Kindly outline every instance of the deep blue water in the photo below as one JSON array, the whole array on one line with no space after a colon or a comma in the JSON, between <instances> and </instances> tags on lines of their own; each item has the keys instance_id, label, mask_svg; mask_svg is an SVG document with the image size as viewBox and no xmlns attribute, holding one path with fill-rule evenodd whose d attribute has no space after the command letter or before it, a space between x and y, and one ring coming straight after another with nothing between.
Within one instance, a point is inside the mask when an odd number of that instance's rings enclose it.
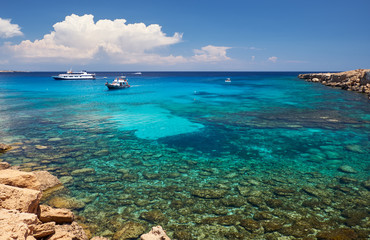
<instances>
[{"instance_id":1,"label":"deep blue water","mask_svg":"<svg viewBox=\"0 0 370 240\"><path fill-rule=\"evenodd\" d=\"M4 160L28 170L46 169L61 178L70 179L65 185L68 191L63 194L85 201L85 207L75 209L81 215L89 218L92 224L101 224L108 215L112 219L120 218L124 211L127 219L146 222L140 215L144 210L159 209L165 213L170 223L199 224L193 209L187 214L166 205L170 202L182 198L197 199L191 192L195 189L227 189L231 196L247 197L236 189L242 182L259 181L261 185L253 185L253 189L260 191L279 186L298 189L308 184L315 186L325 185L342 176L349 176L360 183L369 177L370 104L365 95L331 88L315 83L309 83L297 78L298 72L144 72L140 75L129 73L97 72L97 80L71 81L56 81L50 77L59 73L32 72L28 73L0 73L0 142L15 146L14 150L0 156ZM103 84L121 75L126 75L132 88L110 91ZM345 173L337 169L344 165L351 166L357 173ZM91 169L82 175L73 171L86 168ZM225 207L230 215L241 210ZM92 214L97 208L104 213L99 216ZM193 230L193 236L200 238L200 230ZM264 181L272 179L279 184L270 185ZM214 216L218 213L204 211L203 215ZM172 196L163 196L169 191L174 191ZM231 78L232 83L225 83L225 78ZM214 199L205 204L218 204ZM114 227L103 225L113 231ZM138 200L147 202L138 205ZM97 228L96 233L102 233L101 229ZM172 227L163 223L171 231Z\"/></svg>"}]
</instances>

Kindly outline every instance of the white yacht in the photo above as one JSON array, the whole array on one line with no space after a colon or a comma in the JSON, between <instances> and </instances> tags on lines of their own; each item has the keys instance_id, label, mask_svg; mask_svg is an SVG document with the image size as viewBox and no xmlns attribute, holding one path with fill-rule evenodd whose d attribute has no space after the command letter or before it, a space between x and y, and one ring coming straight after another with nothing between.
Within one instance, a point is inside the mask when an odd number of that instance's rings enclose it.
<instances>
[{"instance_id":1,"label":"white yacht","mask_svg":"<svg viewBox=\"0 0 370 240\"><path fill-rule=\"evenodd\" d=\"M68 73L60 74L58 76L54 76L52 77L56 80L94 80L95 78L95 73L87 73L86 71L76 72L72 72L72 70L70 70L66 72Z\"/></svg>"}]
</instances>

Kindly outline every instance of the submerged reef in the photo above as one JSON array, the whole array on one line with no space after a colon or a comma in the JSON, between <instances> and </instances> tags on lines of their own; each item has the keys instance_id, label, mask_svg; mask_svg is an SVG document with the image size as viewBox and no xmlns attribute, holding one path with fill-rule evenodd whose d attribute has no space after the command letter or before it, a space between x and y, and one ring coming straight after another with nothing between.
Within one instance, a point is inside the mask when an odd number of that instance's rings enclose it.
<instances>
[{"instance_id":1,"label":"submerged reef","mask_svg":"<svg viewBox=\"0 0 370 240\"><path fill-rule=\"evenodd\" d=\"M300 74L298 77L307 81L316 82L320 82L325 85L328 86L340 88L346 90L359 92L367 94L370 99L370 69L359 69L355 70L337 73L320 73Z\"/></svg>"}]
</instances>

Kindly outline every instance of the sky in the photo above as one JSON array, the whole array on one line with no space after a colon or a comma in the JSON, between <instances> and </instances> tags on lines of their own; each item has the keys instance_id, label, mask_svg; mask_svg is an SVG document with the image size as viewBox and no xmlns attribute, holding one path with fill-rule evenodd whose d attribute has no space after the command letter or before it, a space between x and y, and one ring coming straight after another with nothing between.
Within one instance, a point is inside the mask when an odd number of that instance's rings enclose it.
<instances>
[{"instance_id":1,"label":"sky","mask_svg":"<svg viewBox=\"0 0 370 240\"><path fill-rule=\"evenodd\" d=\"M2 0L0 4L0 70L39 71L65 71L69 69L95 71L343 71L361 68L370 68L370 0L312 0L308 1L292 0L189 0L185 1L167 0L107 0L103 1L87 0L65 0L61 1L39 0Z\"/></svg>"}]
</instances>

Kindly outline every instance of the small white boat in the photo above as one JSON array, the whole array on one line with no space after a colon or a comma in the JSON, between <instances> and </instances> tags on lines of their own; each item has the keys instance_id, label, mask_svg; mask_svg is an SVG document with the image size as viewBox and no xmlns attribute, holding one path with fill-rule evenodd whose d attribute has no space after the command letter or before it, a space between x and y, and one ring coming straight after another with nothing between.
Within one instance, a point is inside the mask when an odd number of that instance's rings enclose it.
<instances>
[{"instance_id":1,"label":"small white boat","mask_svg":"<svg viewBox=\"0 0 370 240\"><path fill-rule=\"evenodd\" d=\"M106 86L107 86L109 90L120 89L128 88L131 86L128 83L128 82L125 76L120 76L122 77L115 78L115 80L111 83L106 82L105 85Z\"/></svg>"},{"instance_id":2,"label":"small white boat","mask_svg":"<svg viewBox=\"0 0 370 240\"><path fill-rule=\"evenodd\" d=\"M137 72L132 74L136 75L141 75L143 73L139 72Z\"/></svg>"},{"instance_id":3,"label":"small white boat","mask_svg":"<svg viewBox=\"0 0 370 240\"><path fill-rule=\"evenodd\" d=\"M228 78L224 81L227 82L231 82L231 80L232 79Z\"/></svg>"},{"instance_id":4,"label":"small white boat","mask_svg":"<svg viewBox=\"0 0 370 240\"><path fill-rule=\"evenodd\" d=\"M86 71L76 72L72 72L72 70L67 71L67 73L61 74L60 74L57 76L51 76L56 80L94 80L95 78L95 73L87 73Z\"/></svg>"}]
</instances>

